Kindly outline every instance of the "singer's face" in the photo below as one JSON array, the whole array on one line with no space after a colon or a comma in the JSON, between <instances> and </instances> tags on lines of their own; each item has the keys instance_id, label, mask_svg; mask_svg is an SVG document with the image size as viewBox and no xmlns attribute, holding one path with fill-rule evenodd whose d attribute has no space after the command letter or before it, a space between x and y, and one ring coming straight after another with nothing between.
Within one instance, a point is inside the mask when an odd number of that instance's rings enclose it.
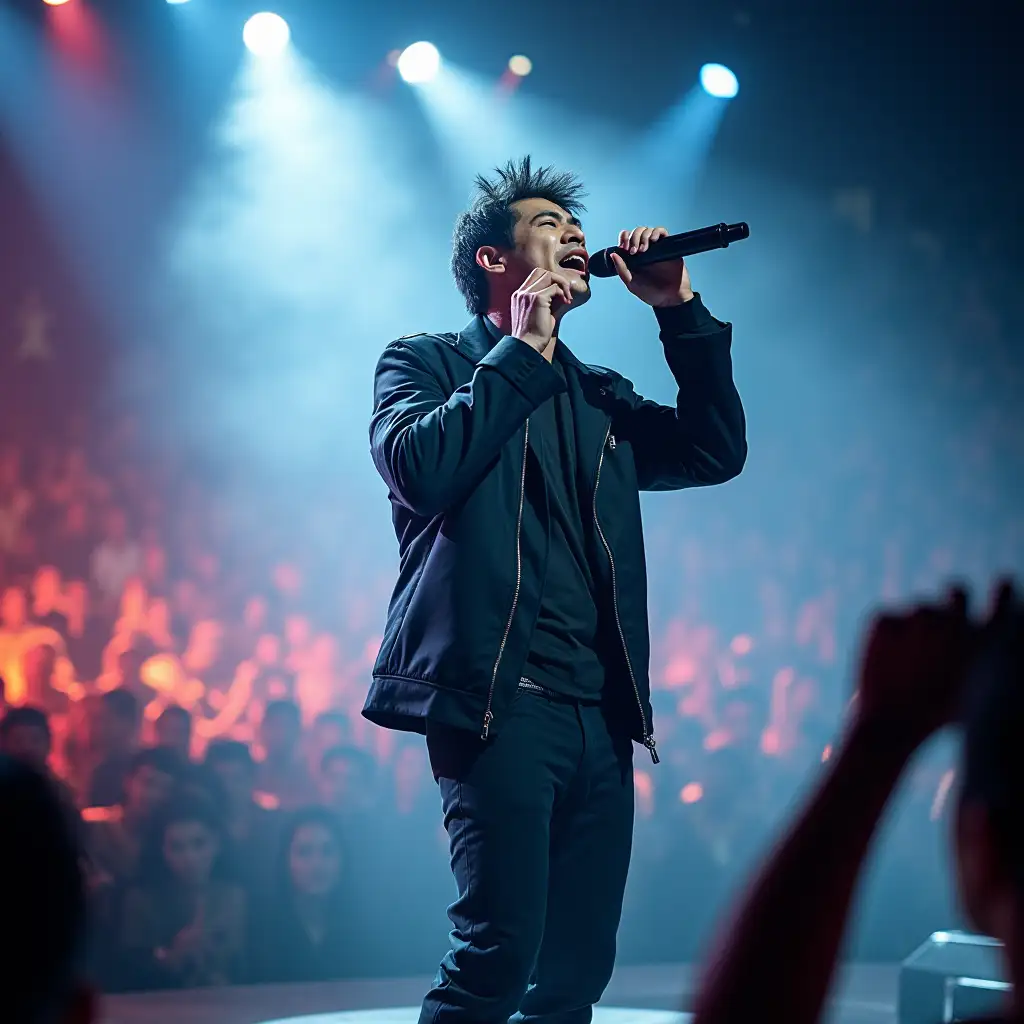
<instances>
[{"instance_id":1,"label":"singer's face","mask_svg":"<svg viewBox=\"0 0 1024 1024\"><path fill-rule=\"evenodd\" d=\"M536 267L555 272L568 278L573 296L573 308L589 300L590 291L585 234L579 221L559 206L543 199L526 199L513 204L517 219L513 234L514 248L508 255L508 269L514 291Z\"/></svg>"}]
</instances>

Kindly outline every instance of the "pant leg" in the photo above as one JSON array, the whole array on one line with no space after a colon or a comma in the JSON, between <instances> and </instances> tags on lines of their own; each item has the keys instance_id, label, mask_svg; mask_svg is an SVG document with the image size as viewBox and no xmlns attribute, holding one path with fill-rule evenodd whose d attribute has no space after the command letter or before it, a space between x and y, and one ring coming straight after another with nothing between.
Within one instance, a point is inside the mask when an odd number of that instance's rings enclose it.
<instances>
[{"instance_id":1,"label":"pant leg","mask_svg":"<svg viewBox=\"0 0 1024 1024\"><path fill-rule=\"evenodd\" d=\"M473 734L451 729L427 727L432 768L439 783L459 896L449 910L452 948L443 960L421 1010L420 1024L506 1024L525 992L542 938L547 905L550 828L553 807L565 792L583 753L583 738L574 708L520 693L499 733L486 744Z\"/></svg>"},{"instance_id":2,"label":"pant leg","mask_svg":"<svg viewBox=\"0 0 1024 1024\"><path fill-rule=\"evenodd\" d=\"M521 1002L516 1021L550 1024L586 1024L592 1019L592 1007L602 995L610 979L615 959L617 935L631 851L634 810L632 741L610 730L601 707L580 707L579 713L585 739L585 750L578 775L562 807L557 809L552 826L547 911L542 943L531 985Z\"/></svg>"}]
</instances>

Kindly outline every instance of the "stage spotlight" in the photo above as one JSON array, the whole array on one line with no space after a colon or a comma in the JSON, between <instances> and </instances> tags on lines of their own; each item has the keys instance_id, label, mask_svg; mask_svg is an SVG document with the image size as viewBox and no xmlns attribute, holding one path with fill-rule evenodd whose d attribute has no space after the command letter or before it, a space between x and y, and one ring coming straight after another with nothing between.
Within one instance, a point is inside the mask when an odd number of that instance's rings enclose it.
<instances>
[{"instance_id":1,"label":"stage spotlight","mask_svg":"<svg viewBox=\"0 0 1024 1024\"><path fill-rule=\"evenodd\" d=\"M69 0L43 0L44 3L51 6L60 6L65 4L69 2Z\"/></svg>"},{"instance_id":2,"label":"stage spotlight","mask_svg":"<svg viewBox=\"0 0 1024 1024\"><path fill-rule=\"evenodd\" d=\"M167 4L175 5L184 4L189 2L189 0L166 0Z\"/></svg>"},{"instance_id":3,"label":"stage spotlight","mask_svg":"<svg viewBox=\"0 0 1024 1024\"><path fill-rule=\"evenodd\" d=\"M400 54L397 65L400 76L409 84L419 84L431 81L436 75L440 66L440 56L438 51L432 43L420 41L409 46Z\"/></svg>"},{"instance_id":4,"label":"stage spotlight","mask_svg":"<svg viewBox=\"0 0 1024 1024\"><path fill-rule=\"evenodd\" d=\"M519 77L524 77L530 74L533 66L531 61L528 57L521 55L517 55L510 58L508 65L509 71L513 74Z\"/></svg>"},{"instance_id":5,"label":"stage spotlight","mask_svg":"<svg viewBox=\"0 0 1024 1024\"><path fill-rule=\"evenodd\" d=\"M286 21L277 14L266 12L253 15L244 26L243 39L246 46L257 57L276 56L286 49L290 40L290 30Z\"/></svg>"},{"instance_id":6,"label":"stage spotlight","mask_svg":"<svg viewBox=\"0 0 1024 1024\"><path fill-rule=\"evenodd\" d=\"M737 95L739 86L737 77L731 70L723 65L715 63L704 64L700 71L700 82L705 92L714 97L726 99L731 99Z\"/></svg>"}]
</instances>

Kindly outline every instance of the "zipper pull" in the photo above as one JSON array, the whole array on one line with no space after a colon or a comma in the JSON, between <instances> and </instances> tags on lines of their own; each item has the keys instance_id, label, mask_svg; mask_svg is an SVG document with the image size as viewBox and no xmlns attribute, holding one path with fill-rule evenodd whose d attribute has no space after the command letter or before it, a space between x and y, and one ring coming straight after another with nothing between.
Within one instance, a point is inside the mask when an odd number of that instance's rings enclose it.
<instances>
[{"instance_id":1,"label":"zipper pull","mask_svg":"<svg viewBox=\"0 0 1024 1024\"><path fill-rule=\"evenodd\" d=\"M615 451L617 442L614 434L610 433L608 437L608 446L610 450Z\"/></svg>"},{"instance_id":2,"label":"zipper pull","mask_svg":"<svg viewBox=\"0 0 1024 1024\"><path fill-rule=\"evenodd\" d=\"M488 739L490 727L493 720L493 715L489 710L485 713L481 739L485 741Z\"/></svg>"},{"instance_id":3,"label":"zipper pull","mask_svg":"<svg viewBox=\"0 0 1024 1024\"><path fill-rule=\"evenodd\" d=\"M653 764L660 764L660 758L657 752L656 746L656 742L652 734L643 739L643 745L649 749Z\"/></svg>"}]
</instances>

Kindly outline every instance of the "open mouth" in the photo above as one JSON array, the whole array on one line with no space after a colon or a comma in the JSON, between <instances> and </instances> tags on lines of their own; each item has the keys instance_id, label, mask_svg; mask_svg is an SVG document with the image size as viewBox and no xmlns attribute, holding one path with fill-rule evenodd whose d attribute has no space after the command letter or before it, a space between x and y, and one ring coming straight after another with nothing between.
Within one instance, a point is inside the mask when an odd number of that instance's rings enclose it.
<instances>
[{"instance_id":1,"label":"open mouth","mask_svg":"<svg viewBox=\"0 0 1024 1024\"><path fill-rule=\"evenodd\" d=\"M562 258L559 262L559 266L563 268L573 270L585 276L587 272L587 262L586 255L581 251L575 251Z\"/></svg>"}]
</instances>

